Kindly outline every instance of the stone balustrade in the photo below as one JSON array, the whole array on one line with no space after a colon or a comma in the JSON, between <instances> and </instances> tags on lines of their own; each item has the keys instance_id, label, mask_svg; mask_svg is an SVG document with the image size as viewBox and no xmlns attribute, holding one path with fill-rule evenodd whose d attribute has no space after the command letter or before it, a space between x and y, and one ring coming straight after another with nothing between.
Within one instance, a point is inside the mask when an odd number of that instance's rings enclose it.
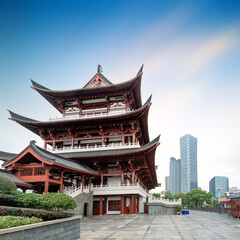
<instances>
[{"instance_id":1,"label":"stone balustrade","mask_svg":"<svg viewBox=\"0 0 240 240\"><path fill-rule=\"evenodd\" d=\"M85 186L82 190L82 186L78 187L67 187L63 189L63 193L64 193L70 196L75 197L83 192L88 193L91 191L93 191L94 195L113 194L138 194L145 197L147 196L147 191L140 183L136 183L134 184L118 184L98 185L91 185L90 190L89 192L89 185Z\"/></svg>"},{"instance_id":2,"label":"stone balustrade","mask_svg":"<svg viewBox=\"0 0 240 240\"><path fill-rule=\"evenodd\" d=\"M162 203L168 205L180 205L182 204L181 199L180 197L180 199L172 198L164 199L166 198L161 197L157 198L159 197L154 197L151 195L149 195L148 198L148 203Z\"/></svg>"},{"instance_id":3,"label":"stone balustrade","mask_svg":"<svg viewBox=\"0 0 240 240\"><path fill-rule=\"evenodd\" d=\"M111 143L108 145L100 145L94 144L96 145L91 145L75 147L69 147L57 148L54 150L49 148L48 151L56 153L71 152L88 151L105 150L119 149L126 148L140 148L139 142L133 143L125 143L119 142L117 143Z\"/></svg>"}]
</instances>

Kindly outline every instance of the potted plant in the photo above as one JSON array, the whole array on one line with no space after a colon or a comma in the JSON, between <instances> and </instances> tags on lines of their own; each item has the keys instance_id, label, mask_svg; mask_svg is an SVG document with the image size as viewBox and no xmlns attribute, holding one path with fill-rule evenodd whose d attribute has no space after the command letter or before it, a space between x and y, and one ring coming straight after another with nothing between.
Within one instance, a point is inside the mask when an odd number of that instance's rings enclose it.
<instances>
[{"instance_id":1,"label":"potted plant","mask_svg":"<svg viewBox=\"0 0 240 240\"><path fill-rule=\"evenodd\" d=\"M182 208L181 206L176 206L175 208L177 216L178 215L180 215Z\"/></svg>"}]
</instances>

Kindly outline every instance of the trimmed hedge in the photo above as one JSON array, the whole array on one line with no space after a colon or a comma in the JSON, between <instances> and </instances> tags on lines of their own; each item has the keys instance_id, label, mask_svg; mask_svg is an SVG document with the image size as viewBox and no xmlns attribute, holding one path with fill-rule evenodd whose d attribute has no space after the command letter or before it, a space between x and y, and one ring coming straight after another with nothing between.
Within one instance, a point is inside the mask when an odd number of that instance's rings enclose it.
<instances>
[{"instance_id":1,"label":"trimmed hedge","mask_svg":"<svg viewBox=\"0 0 240 240\"><path fill-rule=\"evenodd\" d=\"M13 216L34 217L42 219L44 221L52 220L70 217L74 215L73 214L56 211L50 211L38 209L20 208L16 207L0 206L0 216L8 216L6 215Z\"/></svg>"},{"instance_id":2,"label":"trimmed hedge","mask_svg":"<svg viewBox=\"0 0 240 240\"><path fill-rule=\"evenodd\" d=\"M32 218L25 217L13 216L0 216L0 229L2 229L14 227L24 225L36 223L42 222L42 219L32 217Z\"/></svg>"},{"instance_id":3,"label":"trimmed hedge","mask_svg":"<svg viewBox=\"0 0 240 240\"><path fill-rule=\"evenodd\" d=\"M14 185L13 181L8 178L4 176L0 175L0 191L15 191L17 188L15 184Z\"/></svg>"},{"instance_id":4,"label":"trimmed hedge","mask_svg":"<svg viewBox=\"0 0 240 240\"><path fill-rule=\"evenodd\" d=\"M77 205L76 200L69 196L65 194L55 193L37 194L35 193L24 193L17 191L13 191L8 193L14 198L8 197L1 197L2 195L0 197L0 205L31 208L35 208L49 210L58 210L56 211L63 210L67 210L76 208ZM1 202L2 198L4 203Z\"/></svg>"},{"instance_id":5,"label":"trimmed hedge","mask_svg":"<svg viewBox=\"0 0 240 240\"><path fill-rule=\"evenodd\" d=\"M11 206L15 203L14 202L15 197L13 195L7 194L1 194L0 192L0 205L7 206Z\"/></svg>"}]
</instances>

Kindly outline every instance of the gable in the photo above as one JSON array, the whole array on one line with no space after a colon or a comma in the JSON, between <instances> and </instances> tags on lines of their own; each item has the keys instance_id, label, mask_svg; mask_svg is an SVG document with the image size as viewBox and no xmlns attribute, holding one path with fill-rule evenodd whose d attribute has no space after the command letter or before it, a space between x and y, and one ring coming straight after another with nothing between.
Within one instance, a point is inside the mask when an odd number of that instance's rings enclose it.
<instances>
[{"instance_id":1,"label":"gable","mask_svg":"<svg viewBox=\"0 0 240 240\"><path fill-rule=\"evenodd\" d=\"M109 84L110 82L105 79L107 78L105 78L98 73L82 88L88 88L103 87L111 85Z\"/></svg>"},{"instance_id":2,"label":"gable","mask_svg":"<svg viewBox=\"0 0 240 240\"><path fill-rule=\"evenodd\" d=\"M14 159L13 159L2 165L4 167L8 167L14 164L24 164L45 163L53 165L49 162L37 155L32 149L28 148L26 149Z\"/></svg>"}]
</instances>

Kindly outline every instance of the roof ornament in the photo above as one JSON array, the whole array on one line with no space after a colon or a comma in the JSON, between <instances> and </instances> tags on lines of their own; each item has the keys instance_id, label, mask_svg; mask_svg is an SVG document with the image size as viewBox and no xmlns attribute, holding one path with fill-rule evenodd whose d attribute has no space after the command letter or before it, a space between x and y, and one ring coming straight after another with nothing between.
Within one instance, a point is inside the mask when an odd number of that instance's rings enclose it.
<instances>
[{"instance_id":1,"label":"roof ornament","mask_svg":"<svg viewBox=\"0 0 240 240\"><path fill-rule=\"evenodd\" d=\"M144 65L143 63L140 69L137 74L138 75L143 72L143 69Z\"/></svg>"},{"instance_id":2,"label":"roof ornament","mask_svg":"<svg viewBox=\"0 0 240 240\"><path fill-rule=\"evenodd\" d=\"M102 66L99 64L98 63L97 72L98 74L102 72Z\"/></svg>"},{"instance_id":3,"label":"roof ornament","mask_svg":"<svg viewBox=\"0 0 240 240\"><path fill-rule=\"evenodd\" d=\"M36 143L36 141L35 140L31 140L30 143L30 145L35 145Z\"/></svg>"}]
</instances>

